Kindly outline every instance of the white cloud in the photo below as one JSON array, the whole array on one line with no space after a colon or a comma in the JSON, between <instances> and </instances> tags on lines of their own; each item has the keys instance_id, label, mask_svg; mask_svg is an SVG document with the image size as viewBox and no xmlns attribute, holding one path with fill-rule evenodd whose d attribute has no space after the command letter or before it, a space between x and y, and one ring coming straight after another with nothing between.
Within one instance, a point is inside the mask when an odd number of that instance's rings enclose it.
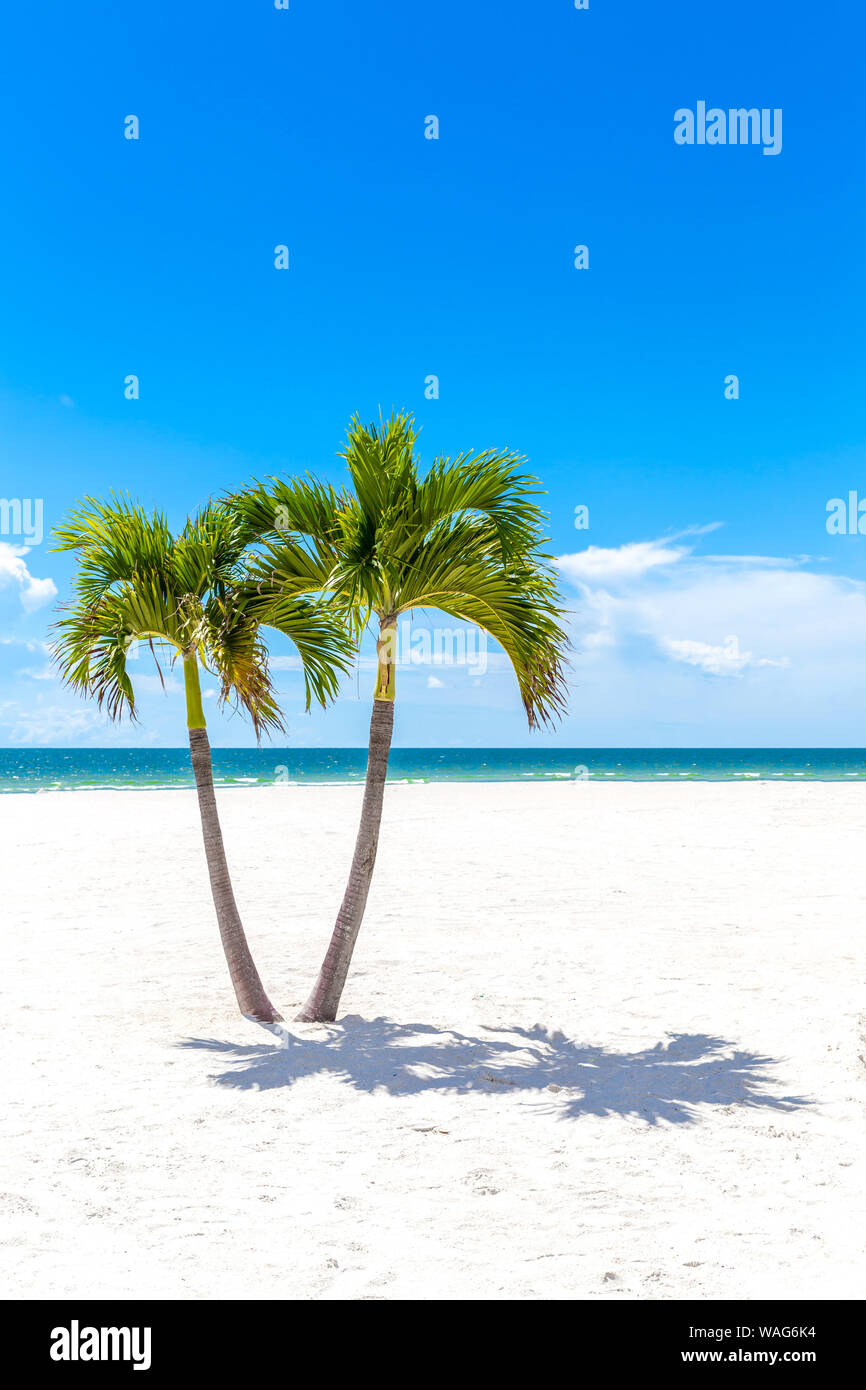
<instances>
[{"instance_id":1,"label":"white cloud","mask_svg":"<svg viewBox=\"0 0 866 1390\"><path fill-rule=\"evenodd\" d=\"M613 587L636 580L655 570L667 570L692 554L692 547L673 544L686 537L699 536L718 530L722 522L713 522L702 526L692 526L668 536L649 541L629 542L617 547L606 548L589 545L585 550L559 556L556 562L566 577L576 583L602 583ZM727 557L712 557L719 560Z\"/></svg>"},{"instance_id":2,"label":"white cloud","mask_svg":"<svg viewBox=\"0 0 866 1390\"><path fill-rule=\"evenodd\" d=\"M759 624L769 598L787 611L790 595L797 595L792 613L768 625L768 640L776 647L781 634L794 625L796 605L802 602L802 587L825 585L827 577L804 573L799 562L786 557L732 556L694 557L691 548L659 540L626 544L612 549L593 548L558 561L564 574L574 582L581 596L577 617L577 651L586 658L601 657L605 648L628 648L636 643L651 644L657 654L710 675L739 676L748 668L789 665L787 652L757 655L742 645ZM708 526L668 538L676 541L683 535L713 529Z\"/></svg>"},{"instance_id":3,"label":"white cloud","mask_svg":"<svg viewBox=\"0 0 866 1390\"><path fill-rule=\"evenodd\" d=\"M50 578L41 579L32 576L23 558L30 552L30 547L13 545L6 542L0 542L0 587L4 587L8 584L17 584L20 591L20 600L25 612L33 612L50 602L57 596L57 587Z\"/></svg>"},{"instance_id":4,"label":"white cloud","mask_svg":"<svg viewBox=\"0 0 866 1390\"><path fill-rule=\"evenodd\" d=\"M589 546L586 550L558 557L557 564L568 579L578 581L613 584L640 578L649 571L658 567L674 565L690 552L686 548L667 545L660 541L628 543L616 548Z\"/></svg>"},{"instance_id":5,"label":"white cloud","mask_svg":"<svg viewBox=\"0 0 866 1390\"><path fill-rule=\"evenodd\" d=\"M429 675L427 679L426 685L428 689L439 689L444 688L444 683L433 675Z\"/></svg>"},{"instance_id":6,"label":"white cloud","mask_svg":"<svg viewBox=\"0 0 866 1390\"><path fill-rule=\"evenodd\" d=\"M866 583L829 573L827 562L802 556L721 555L703 556L679 546L677 559L642 565L627 546L608 552L608 560L561 567L563 580L573 577L571 713L566 727L576 742L627 744L682 742L697 746L718 743L834 743L861 746L866 730L859 694L866 685ZM672 549L671 538L640 544L644 562Z\"/></svg>"},{"instance_id":7,"label":"white cloud","mask_svg":"<svg viewBox=\"0 0 866 1390\"><path fill-rule=\"evenodd\" d=\"M783 666L789 664L787 657L776 660L765 658L755 658L752 653L740 651L738 639L733 635L725 637L723 645L715 646L708 643L686 639L673 639L666 637L660 638L660 647L674 660L699 667L705 674L725 676L739 676L747 666Z\"/></svg>"}]
</instances>

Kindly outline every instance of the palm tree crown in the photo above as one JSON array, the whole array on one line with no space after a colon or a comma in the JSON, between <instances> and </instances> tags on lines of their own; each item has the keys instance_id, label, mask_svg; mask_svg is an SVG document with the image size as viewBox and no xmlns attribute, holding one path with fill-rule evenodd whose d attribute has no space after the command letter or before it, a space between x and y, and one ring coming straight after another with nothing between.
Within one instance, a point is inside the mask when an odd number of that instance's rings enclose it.
<instances>
[{"instance_id":1,"label":"palm tree crown","mask_svg":"<svg viewBox=\"0 0 866 1390\"><path fill-rule=\"evenodd\" d=\"M246 709L257 735L284 727L268 670L267 653L260 630L265 619L266 597L249 579L243 561L247 530L222 503L209 503L174 537L161 513L148 514L125 498L114 496L106 503L88 497L56 532L57 550L76 550L79 563L73 582L74 597L56 626L55 658L68 685L96 700L114 720L126 713L135 719L135 695L128 667L131 648L139 640L167 645L175 656L196 657L220 680L220 700ZM324 607L284 595L278 614L269 612L266 621L293 639L302 658L308 708L313 697L323 704L336 693L351 648L343 627Z\"/></svg>"},{"instance_id":2,"label":"palm tree crown","mask_svg":"<svg viewBox=\"0 0 866 1390\"><path fill-rule=\"evenodd\" d=\"M394 414L389 420L365 426L354 417L342 453L354 490L338 489L313 479L262 482L230 500L232 507L262 547L251 567L263 603L280 621L299 595L315 591L328 596L358 636L372 616L378 617L381 631L393 630L399 616L417 608L435 608L485 629L503 648L513 664L530 727L552 722L564 709L564 656L567 645L558 592L549 558L542 553L544 516L534 499L541 490L536 480L519 472L524 460L510 452L465 453L452 460L439 458L421 478L415 452L417 431L410 415Z\"/></svg>"}]
</instances>

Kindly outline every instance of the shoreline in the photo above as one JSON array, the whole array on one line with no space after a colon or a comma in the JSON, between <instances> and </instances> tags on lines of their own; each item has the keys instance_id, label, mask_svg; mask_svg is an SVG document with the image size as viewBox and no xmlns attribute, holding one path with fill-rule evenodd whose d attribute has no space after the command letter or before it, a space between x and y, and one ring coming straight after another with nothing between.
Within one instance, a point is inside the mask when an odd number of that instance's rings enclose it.
<instances>
[{"instance_id":1,"label":"shoreline","mask_svg":"<svg viewBox=\"0 0 866 1390\"><path fill-rule=\"evenodd\" d=\"M775 774L770 776L744 773L722 778L692 776L685 774L657 774L652 777L633 777L602 775L582 779L563 774L535 775L506 779L388 778L386 788L412 786L461 788L524 787L563 787L577 784L612 787L689 785L718 787L751 785L774 786L854 786L866 781L866 774L846 774L841 777L824 777L799 774ZM18 796L45 796L100 792L113 793L195 792L195 783L191 779L188 784L167 784L127 786L87 785L0 789L0 798ZM364 788L364 776L351 780L302 780L255 782L250 779L231 781L215 777L214 784L217 791L280 792L289 789L329 789Z\"/></svg>"}]
</instances>

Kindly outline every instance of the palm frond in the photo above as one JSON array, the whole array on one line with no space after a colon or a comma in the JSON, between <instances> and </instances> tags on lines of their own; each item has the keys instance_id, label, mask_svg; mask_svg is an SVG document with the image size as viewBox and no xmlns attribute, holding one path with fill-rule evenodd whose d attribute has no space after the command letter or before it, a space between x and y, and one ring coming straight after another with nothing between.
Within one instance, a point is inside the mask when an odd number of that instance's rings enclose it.
<instances>
[{"instance_id":1,"label":"palm frond","mask_svg":"<svg viewBox=\"0 0 866 1390\"><path fill-rule=\"evenodd\" d=\"M171 540L165 516L158 512L148 515L128 498L113 493L106 503L88 496L55 532L55 551L74 550L78 552L79 566L73 581L75 592L85 602L94 602L118 582L130 581L141 571L159 572Z\"/></svg>"},{"instance_id":2,"label":"palm frond","mask_svg":"<svg viewBox=\"0 0 866 1390\"><path fill-rule=\"evenodd\" d=\"M347 464L359 506L364 514L378 525L391 506L397 503L404 504L417 487L417 474L414 458L414 447L418 433L411 415L394 413L388 420L363 426L357 414L352 420L348 429L346 443L340 454Z\"/></svg>"},{"instance_id":3,"label":"palm frond","mask_svg":"<svg viewBox=\"0 0 866 1390\"><path fill-rule=\"evenodd\" d=\"M309 475L300 479L270 479L268 484L255 481L247 489L226 495L225 506L236 516L247 546L257 541L270 541L295 537L301 538L313 549L334 552L341 539L340 515L353 501L345 491L339 491Z\"/></svg>"},{"instance_id":4,"label":"palm frond","mask_svg":"<svg viewBox=\"0 0 866 1390\"><path fill-rule=\"evenodd\" d=\"M125 713L135 719L135 700L133 687L127 671L127 661L131 646L139 637L121 595L107 595L92 606L72 607L54 626L57 637L52 651L63 682L79 694L96 700L98 708L104 708L111 719L116 721Z\"/></svg>"},{"instance_id":5,"label":"palm frond","mask_svg":"<svg viewBox=\"0 0 866 1390\"><path fill-rule=\"evenodd\" d=\"M416 527L425 535L435 527L462 515L479 515L487 517L496 529L503 555L507 557L529 550L541 542L546 520L543 512L533 499L544 492L538 480L519 471L526 460L516 453L489 450L478 454L467 452L452 460L439 458L424 478L418 490L416 502Z\"/></svg>"},{"instance_id":6,"label":"palm frond","mask_svg":"<svg viewBox=\"0 0 866 1390\"><path fill-rule=\"evenodd\" d=\"M479 626L503 647L514 667L530 727L551 723L565 707L565 670L568 641L562 622L564 616L553 572L545 557L539 554L503 563L495 525L466 516L435 533L424 553L424 564L406 579L401 590L399 613L416 608L434 608Z\"/></svg>"},{"instance_id":7,"label":"palm frond","mask_svg":"<svg viewBox=\"0 0 866 1390\"><path fill-rule=\"evenodd\" d=\"M220 704L243 708L249 717L258 740L264 732L284 731L284 725L270 676L267 649L261 637L259 624L234 601L214 596L203 606L198 651L203 663L220 681Z\"/></svg>"},{"instance_id":8,"label":"palm frond","mask_svg":"<svg viewBox=\"0 0 866 1390\"><path fill-rule=\"evenodd\" d=\"M341 676L348 674L356 647L356 640L351 627L351 615L342 613L319 596L314 602L276 584L244 590L242 602L245 610L257 624L280 632L291 640L300 655L305 685L306 709L310 709L313 700L324 706L337 695Z\"/></svg>"}]
</instances>

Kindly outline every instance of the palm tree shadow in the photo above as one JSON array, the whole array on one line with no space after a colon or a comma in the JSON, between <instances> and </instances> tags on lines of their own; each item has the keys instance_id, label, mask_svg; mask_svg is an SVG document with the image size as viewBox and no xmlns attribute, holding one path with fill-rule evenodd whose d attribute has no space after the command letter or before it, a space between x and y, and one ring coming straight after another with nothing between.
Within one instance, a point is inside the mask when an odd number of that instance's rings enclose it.
<instances>
[{"instance_id":1,"label":"palm tree shadow","mask_svg":"<svg viewBox=\"0 0 866 1390\"><path fill-rule=\"evenodd\" d=\"M241 1046L212 1039L186 1039L178 1047L206 1050L231 1064L212 1079L225 1088L266 1090L290 1087L303 1077L328 1072L358 1091L398 1094L514 1092L543 1097L547 1108L563 1118L575 1119L589 1115L635 1116L654 1126L661 1121L677 1124L697 1122L705 1106L726 1107L740 1105L788 1112L809 1103L804 1097L780 1096L767 1089L774 1059L734 1048L722 1038L701 1034L674 1034L650 1048L627 1053L582 1045L540 1026L482 1029L489 1037L474 1037L424 1024L401 1024L382 1018L368 1020L349 1015L337 1025L322 1025L326 1035L288 1036L288 1044Z\"/></svg>"}]
</instances>

